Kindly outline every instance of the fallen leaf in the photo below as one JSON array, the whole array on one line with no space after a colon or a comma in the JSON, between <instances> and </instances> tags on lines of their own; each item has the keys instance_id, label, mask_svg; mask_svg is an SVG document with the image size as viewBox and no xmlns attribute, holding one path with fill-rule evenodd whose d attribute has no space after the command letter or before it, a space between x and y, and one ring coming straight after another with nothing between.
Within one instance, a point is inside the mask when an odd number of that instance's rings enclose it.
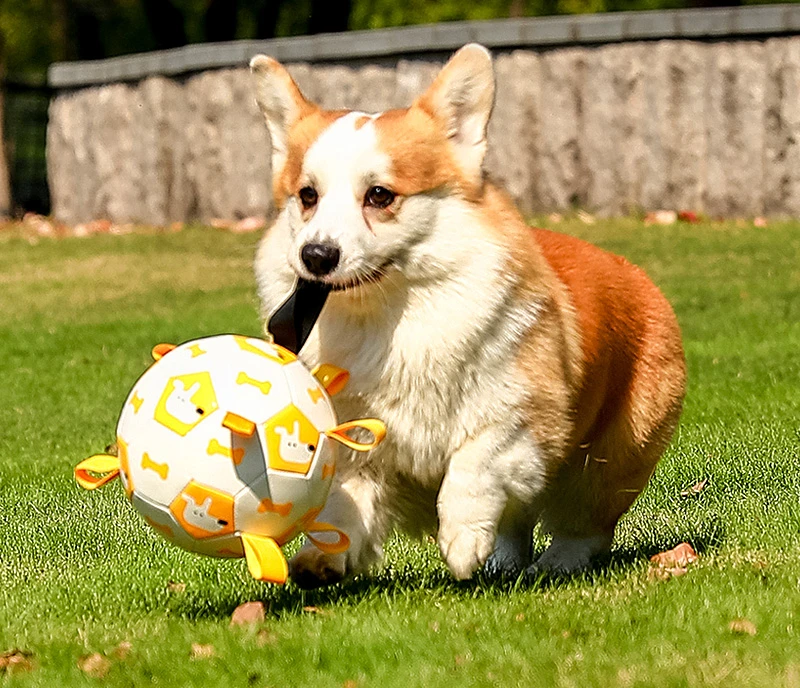
<instances>
[{"instance_id":1,"label":"fallen leaf","mask_svg":"<svg viewBox=\"0 0 800 688\"><path fill-rule=\"evenodd\" d=\"M121 641L117 646L112 652L113 656L117 659L122 660L126 659L130 653L132 649L132 643L128 641Z\"/></svg>"},{"instance_id":2,"label":"fallen leaf","mask_svg":"<svg viewBox=\"0 0 800 688\"><path fill-rule=\"evenodd\" d=\"M562 222L563 221L563 217L561 214L557 213L550 213L552 214L548 215L548 220L552 223L557 224Z\"/></svg>"},{"instance_id":3,"label":"fallen leaf","mask_svg":"<svg viewBox=\"0 0 800 688\"><path fill-rule=\"evenodd\" d=\"M210 644L193 643L191 646L190 657L193 660L213 658L216 654L215 647Z\"/></svg>"},{"instance_id":4,"label":"fallen leaf","mask_svg":"<svg viewBox=\"0 0 800 688\"><path fill-rule=\"evenodd\" d=\"M186 588L186 584L182 582L178 582L170 580L167 584L167 591L174 594L180 594L185 592Z\"/></svg>"},{"instance_id":5,"label":"fallen leaf","mask_svg":"<svg viewBox=\"0 0 800 688\"><path fill-rule=\"evenodd\" d=\"M754 226L760 228L764 228L768 226L768 220L764 217L760 216L754 218L753 222Z\"/></svg>"},{"instance_id":6,"label":"fallen leaf","mask_svg":"<svg viewBox=\"0 0 800 688\"><path fill-rule=\"evenodd\" d=\"M678 215L676 211L672 210L657 210L647 214L644 219L644 224L648 226L651 225L671 225L678 221Z\"/></svg>"},{"instance_id":7,"label":"fallen leaf","mask_svg":"<svg viewBox=\"0 0 800 688\"><path fill-rule=\"evenodd\" d=\"M697 553L689 543L684 542L678 545L673 549L656 554L651 557L650 561L654 564L665 568L677 566L685 567L687 565L695 562L698 558Z\"/></svg>"},{"instance_id":8,"label":"fallen leaf","mask_svg":"<svg viewBox=\"0 0 800 688\"><path fill-rule=\"evenodd\" d=\"M252 601L240 605L235 609L231 617L230 626L247 626L263 622L265 618L265 607L262 601Z\"/></svg>"},{"instance_id":9,"label":"fallen leaf","mask_svg":"<svg viewBox=\"0 0 800 688\"><path fill-rule=\"evenodd\" d=\"M434 621L429 624L430 629L434 632L438 633L440 629L439 623Z\"/></svg>"},{"instance_id":10,"label":"fallen leaf","mask_svg":"<svg viewBox=\"0 0 800 688\"><path fill-rule=\"evenodd\" d=\"M169 225L169 230L172 232L178 232L182 231L185 225L182 221L175 221Z\"/></svg>"},{"instance_id":11,"label":"fallen leaf","mask_svg":"<svg viewBox=\"0 0 800 688\"><path fill-rule=\"evenodd\" d=\"M0 654L0 673L13 673L25 671L33 670L32 653L18 649L14 649Z\"/></svg>"},{"instance_id":12,"label":"fallen leaf","mask_svg":"<svg viewBox=\"0 0 800 688\"><path fill-rule=\"evenodd\" d=\"M680 492L681 496L692 496L700 494L708 485L710 479L706 478L686 489Z\"/></svg>"},{"instance_id":13,"label":"fallen leaf","mask_svg":"<svg viewBox=\"0 0 800 688\"><path fill-rule=\"evenodd\" d=\"M89 655L81 657L78 661L78 666L81 671L95 678L101 678L105 676L111 667L111 663L106 657L96 652Z\"/></svg>"},{"instance_id":14,"label":"fallen leaf","mask_svg":"<svg viewBox=\"0 0 800 688\"><path fill-rule=\"evenodd\" d=\"M683 210L678 212L677 217L678 220L689 223L698 223L700 220L698 214L693 211L687 210Z\"/></svg>"},{"instance_id":15,"label":"fallen leaf","mask_svg":"<svg viewBox=\"0 0 800 688\"><path fill-rule=\"evenodd\" d=\"M342 688L357 688L358 684L357 680L349 679L342 684Z\"/></svg>"},{"instance_id":16,"label":"fallen leaf","mask_svg":"<svg viewBox=\"0 0 800 688\"><path fill-rule=\"evenodd\" d=\"M230 227L230 230L235 233L246 233L260 230L266 226L266 218L257 216L252 216L241 219Z\"/></svg>"},{"instance_id":17,"label":"fallen leaf","mask_svg":"<svg viewBox=\"0 0 800 688\"><path fill-rule=\"evenodd\" d=\"M596 223L596 218L588 212L582 210L577 212L577 216L579 220L586 224L592 225Z\"/></svg>"},{"instance_id":18,"label":"fallen leaf","mask_svg":"<svg viewBox=\"0 0 800 688\"><path fill-rule=\"evenodd\" d=\"M674 577L679 577L687 573L687 566L698 560L698 555L689 543L681 543L673 549L654 555L650 558L651 565L647 574L647 579L651 581L664 581Z\"/></svg>"},{"instance_id":19,"label":"fallen leaf","mask_svg":"<svg viewBox=\"0 0 800 688\"><path fill-rule=\"evenodd\" d=\"M515 617L515 619L517 622L521 622L525 620L525 618L526 618L524 613L518 613Z\"/></svg>"},{"instance_id":20,"label":"fallen leaf","mask_svg":"<svg viewBox=\"0 0 800 688\"><path fill-rule=\"evenodd\" d=\"M749 620L745 618L737 618L730 622L729 627L730 631L737 634L755 636L757 632L756 626Z\"/></svg>"},{"instance_id":21,"label":"fallen leaf","mask_svg":"<svg viewBox=\"0 0 800 688\"><path fill-rule=\"evenodd\" d=\"M221 218L212 218L209 223L213 228L218 229L222 229L227 230L232 228L234 221Z\"/></svg>"}]
</instances>

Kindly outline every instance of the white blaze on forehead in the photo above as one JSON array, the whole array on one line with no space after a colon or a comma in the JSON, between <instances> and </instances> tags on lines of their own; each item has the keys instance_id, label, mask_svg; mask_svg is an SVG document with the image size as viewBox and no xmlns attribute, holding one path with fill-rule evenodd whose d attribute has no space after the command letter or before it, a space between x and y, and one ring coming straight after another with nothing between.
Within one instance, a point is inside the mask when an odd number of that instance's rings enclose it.
<instances>
[{"instance_id":1,"label":"white blaze on forehead","mask_svg":"<svg viewBox=\"0 0 800 688\"><path fill-rule=\"evenodd\" d=\"M366 190L366 186L388 182L387 177L391 167L388 155L379 149L374 120L379 114L371 115L361 112L351 112L337 120L325 130L307 151L303 165L303 173L317 185L317 191L321 196L334 188L349 187L354 195L360 197Z\"/></svg>"}]
</instances>

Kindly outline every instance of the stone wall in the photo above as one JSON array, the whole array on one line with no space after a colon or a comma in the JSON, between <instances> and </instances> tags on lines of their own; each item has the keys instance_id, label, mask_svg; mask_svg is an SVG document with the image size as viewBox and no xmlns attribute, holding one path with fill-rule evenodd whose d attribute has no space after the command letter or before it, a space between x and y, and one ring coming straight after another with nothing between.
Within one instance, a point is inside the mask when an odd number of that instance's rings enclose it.
<instances>
[{"instance_id":1,"label":"stone wall","mask_svg":"<svg viewBox=\"0 0 800 688\"><path fill-rule=\"evenodd\" d=\"M674 39L500 51L496 54L497 100L491 124L487 170L508 189L525 212L561 210L577 206L605 215L660 208L691 209L715 216L800 215L800 36L780 36L763 39L710 42ZM62 92L52 101L48 137L48 165L54 215L69 224L97 218L158 224L187 219L233 218L270 213L269 135L251 94L248 70L241 66L175 77L151 76L127 83L91 86ZM430 82L444 59L428 57L368 64L294 63L289 68L306 96L327 108L346 107L370 111L406 106Z\"/></svg>"}]
</instances>

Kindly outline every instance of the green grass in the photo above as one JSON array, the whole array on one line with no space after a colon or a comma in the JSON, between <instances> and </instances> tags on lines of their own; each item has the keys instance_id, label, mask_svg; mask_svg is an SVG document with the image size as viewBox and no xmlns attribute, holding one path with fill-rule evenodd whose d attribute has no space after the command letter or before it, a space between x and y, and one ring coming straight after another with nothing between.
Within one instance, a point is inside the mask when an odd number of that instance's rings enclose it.
<instances>
[{"instance_id":1,"label":"green grass","mask_svg":"<svg viewBox=\"0 0 800 688\"><path fill-rule=\"evenodd\" d=\"M93 685L330 686L798 686L800 681L800 224L775 224L766 229L724 223L645 228L632 219L586 225L569 221L558 227L625 255L644 267L672 300L683 327L691 384L679 432L648 489L621 524L612 558L582 577L520 585L452 581L431 544L393 538L385 565L369 577L314 593L257 584L248 577L243 561L218 561L187 554L165 543L136 516L117 485L89 494L73 483L72 466L111 442L119 408L154 344L223 331L260 332L251 268L255 238L197 228L178 233L29 242L17 237L0 242L0 652L18 648L32 653L33 670L0 678L19 686ZM702 555L685 576L666 581L648 580L648 556L687 539ZM79 658L94 652L109 653L123 640L133 644L127 659L114 659L104 680L89 677L78 668ZM265 624L251 630L229 629L229 615L239 603L260 598L269 607ZM728 624L741 616L755 624L757 635L732 633ZM213 644L214 658L190 659L192 643ZM681 490L706 477L710 486L696 497L681 497Z\"/></svg>"}]
</instances>

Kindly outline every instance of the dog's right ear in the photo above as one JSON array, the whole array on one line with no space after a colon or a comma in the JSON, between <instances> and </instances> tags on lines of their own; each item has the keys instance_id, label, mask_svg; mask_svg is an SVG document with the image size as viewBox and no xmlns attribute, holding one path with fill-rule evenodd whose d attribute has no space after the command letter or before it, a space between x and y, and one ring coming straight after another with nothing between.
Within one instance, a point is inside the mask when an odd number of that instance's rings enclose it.
<instances>
[{"instance_id":1,"label":"dog's right ear","mask_svg":"<svg viewBox=\"0 0 800 688\"><path fill-rule=\"evenodd\" d=\"M284 66L272 58L264 55L257 55L249 62L254 83L256 100L265 118L271 136L272 152L272 165L273 175L277 175L284 165L288 150L288 133L291 125L317 108L305 99L298 87Z\"/></svg>"}]
</instances>

